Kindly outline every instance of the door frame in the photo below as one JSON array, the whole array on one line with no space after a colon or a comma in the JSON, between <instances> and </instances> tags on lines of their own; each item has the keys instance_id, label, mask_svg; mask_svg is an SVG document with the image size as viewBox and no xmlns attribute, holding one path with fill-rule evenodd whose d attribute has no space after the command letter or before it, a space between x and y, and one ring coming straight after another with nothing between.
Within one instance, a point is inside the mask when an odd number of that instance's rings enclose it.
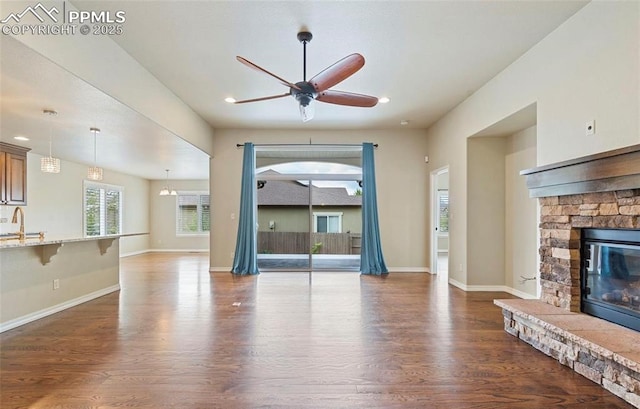
<instances>
[{"instance_id":1,"label":"door frame","mask_svg":"<svg viewBox=\"0 0 640 409\"><path fill-rule=\"evenodd\" d=\"M434 170L430 172L431 194L431 210L430 221L431 231L430 250L431 257L430 274L438 274L438 231L437 227L439 223L438 183L438 178L445 173L448 175L449 171L449 167L448 165ZM451 241L449 236L449 238L449 244Z\"/></svg>"}]
</instances>

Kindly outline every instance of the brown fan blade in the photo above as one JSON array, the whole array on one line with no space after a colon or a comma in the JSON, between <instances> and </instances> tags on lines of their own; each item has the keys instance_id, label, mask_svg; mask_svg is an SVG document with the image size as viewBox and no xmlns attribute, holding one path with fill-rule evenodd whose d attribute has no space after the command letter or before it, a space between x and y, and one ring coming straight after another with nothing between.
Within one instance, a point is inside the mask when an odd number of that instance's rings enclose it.
<instances>
[{"instance_id":1,"label":"brown fan blade","mask_svg":"<svg viewBox=\"0 0 640 409\"><path fill-rule=\"evenodd\" d=\"M331 66L327 68L315 76L309 81L317 92L321 92L330 88L344 80L356 72L364 66L365 61L362 55L355 53L340 60Z\"/></svg>"},{"instance_id":2,"label":"brown fan blade","mask_svg":"<svg viewBox=\"0 0 640 409\"><path fill-rule=\"evenodd\" d=\"M327 103L358 107L374 107L378 102L378 98L371 96L353 93L339 91L327 90L317 95L316 100Z\"/></svg>"},{"instance_id":3,"label":"brown fan blade","mask_svg":"<svg viewBox=\"0 0 640 409\"><path fill-rule=\"evenodd\" d=\"M235 101L234 104L241 104L245 103L261 101L275 99L284 97L292 95L290 93L286 93L284 94L276 95L251 99L243 100L239 101Z\"/></svg>"},{"instance_id":4,"label":"brown fan blade","mask_svg":"<svg viewBox=\"0 0 640 409\"><path fill-rule=\"evenodd\" d=\"M248 60L240 56L236 56L237 60L247 66L260 72L262 72L272 77L277 79L281 84L295 89L300 90L298 86L285 80L274 74L255 64Z\"/></svg>"}]
</instances>

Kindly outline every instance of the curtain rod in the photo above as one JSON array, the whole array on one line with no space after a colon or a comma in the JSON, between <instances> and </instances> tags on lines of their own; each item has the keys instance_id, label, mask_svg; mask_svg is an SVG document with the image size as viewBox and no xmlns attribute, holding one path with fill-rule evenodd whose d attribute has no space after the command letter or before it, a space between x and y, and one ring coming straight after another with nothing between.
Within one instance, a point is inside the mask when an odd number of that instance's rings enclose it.
<instances>
[{"instance_id":1,"label":"curtain rod","mask_svg":"<svg viewBox=\"0 0 640 409\"><path fill-rule=\"evenodd\" d=\"M264 146L317 146L349 146L360 147L363 145L361 144L255 144L253 145L257 147ZM244 147L244 144L239 144L239 143L235 145L237 148ZM377 144L373 144L373 145L376 149L379 145Z\"/></svg>"}]
</instances>

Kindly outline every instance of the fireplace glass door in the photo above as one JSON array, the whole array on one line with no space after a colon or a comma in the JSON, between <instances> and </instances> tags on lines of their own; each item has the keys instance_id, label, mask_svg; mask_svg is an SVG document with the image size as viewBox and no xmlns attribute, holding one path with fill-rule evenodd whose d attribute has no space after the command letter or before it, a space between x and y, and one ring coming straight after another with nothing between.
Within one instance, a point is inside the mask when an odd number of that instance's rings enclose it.
<instances>
[{"instance_id":1,"label":"fireplace glass door","mask_svg":"<svg viewBox=\"0 0 640 409\"><path fill-rule=\"evenodd\" d=\"M638 231L620 230L600 230L590 229L583 232L582 262L582 311L625 326L640 330L640 242L628 241L640 238Z\"/></svg>"}]
</instances>

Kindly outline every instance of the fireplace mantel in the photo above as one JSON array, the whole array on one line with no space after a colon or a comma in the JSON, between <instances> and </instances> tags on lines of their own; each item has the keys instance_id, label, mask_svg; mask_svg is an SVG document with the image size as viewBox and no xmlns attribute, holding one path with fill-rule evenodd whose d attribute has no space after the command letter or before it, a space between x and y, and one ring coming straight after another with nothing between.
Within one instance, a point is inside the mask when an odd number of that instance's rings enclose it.
<instances>
[{"instance_id":1,"label":"fireplace mantel","mask_svg":"<svg viewBox=\"0 0 640 409\"><path fill-rule=\"evenodd\" d=\"M569 195L575 194L633 189L640 187L640 144L583 157L521 171L521 175L526 176L526 182L531 197L543 197Z\"/></svg>"}]
</instances>

